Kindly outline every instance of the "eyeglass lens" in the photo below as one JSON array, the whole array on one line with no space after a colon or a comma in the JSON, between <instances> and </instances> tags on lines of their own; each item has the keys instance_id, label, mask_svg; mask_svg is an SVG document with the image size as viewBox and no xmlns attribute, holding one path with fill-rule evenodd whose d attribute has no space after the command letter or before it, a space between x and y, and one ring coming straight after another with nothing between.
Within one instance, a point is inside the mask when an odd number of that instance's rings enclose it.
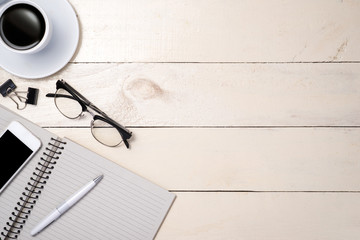
<instances>
[{"instance_id":1,"label":"eyeglass lens","mask_svg":"<svg viewBox=\"0 0 360 240\"><path fill-rule=\"evenodd\" d=\"M59 111L65 116L71 119L73 119L77 118L81 115L82 111L82 107L79 102L75 100L69 92L61 88L56 91L55 98L54 97L55 104Z\"/></svg>"},{"instance_id":2,"label":"eyeglass lens","mask_svg":"<svg viewBox=\"0 0 360 240\"><path fill-rule=\"evenodd\" d=\"M115 146L119 145L122 141L121 135L120 134L116 128L106 122L105 122L101 120L94 120L93 122L92 120L91 130L93 135L97 140L105 145L110 146Z\"/></svg>"}]
</instances>

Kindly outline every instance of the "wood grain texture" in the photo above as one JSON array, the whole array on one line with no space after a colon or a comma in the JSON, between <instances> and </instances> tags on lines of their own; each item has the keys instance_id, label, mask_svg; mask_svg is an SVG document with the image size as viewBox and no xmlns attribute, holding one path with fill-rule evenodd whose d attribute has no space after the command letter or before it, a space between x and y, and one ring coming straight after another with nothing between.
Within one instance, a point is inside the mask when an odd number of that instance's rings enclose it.
<instances>
[{"instance_id":1,"label":"wood grain texture","mask_svg":"<svg viewBox=\"0 0 360 240\"><path fill-rule=\"evenodd\" d=\"M358 25L360 21L360 1L352 0L271 0L196 0L139 0L127 1L69 0L77 12L81 28L81 38L78 50L71 63L55 75L39 80L20 79L0 69L0 84L11 77L22 91L30 86L40 89L38 106L29 106L19 114L61 136L66 136L134 172L176 193L177 198L156 239L167 239L322 240L357 240L360 233L360 166L359 161L360 141L360 31ZM46 93L55 91L55 82L62 77L108 114L134 132L130 151L124 147L106 148L94 140L88 127L91 118L88 114L78 120L68 120L57 111L52 100L44 97ZM14 103L6 98L0 98L2 104L16 111Z\"/></svg>"},{"instance_id":2,"label":"wood grain texture","mask_svg":"<svg viewBox=\"0 0 360 240\"><path fill-rule=\"evenodd\" d=\"M103 146L93 138L89 129L50 128L49 130L60 136L65 136L85 146L128 169L168 189L175 190L204 190L221 191L232 190L263 191L360 191L360 165L358 159L360 152L360 129L346 128L288 128L272 129L254 128L250 129L214 128L163 128L157 129L138 128L132 129L134 136L130 151L124 147L110 148Z\"/></svg>"},{"instance_id":3,"label":"wood grain texture","mask_svg":"<svg viewBox=\"0 0 360 240\"><path fill-rule=\"evenodd\" d=\"M70 0L78 14L82 30L82 37L81 48L75 60L77 62L254 62L288 62L311 61L359 61L360 51L360 32L356 23L360 22L360 2L355 0L306 0L302 1L286 0L274 0L270 1L262 0L249 1L219 0L200 0L196 1L188 0L159 0L151 1L141 0L129 1L107 0L106 2L94 0L87 0L85 5L83 0Z\"/></svg>"},{"instance_id":4,"label":"wood grain texture","mask_svg":"<svg viewBox=\"0 0 360 240\"><path fill-rule=\"evenodd\" d=\"M360 233L360 209L358 205L360 198L360 193L345 193L341 194L335 193L177 193L177 198L156 239L163 240L171 239L178 240L182 239L191 240L195 239L224 240L240 239L253 240L293 240L316 239L337 240L342 239L357 240Z\"/></svg>"},{"instance_id":5,"label":"wood grain texture","mask_svg":"<svg viewBox=\"0 0 360 240\"><path fill-rule=\"evenodd\" d=\"M360 71L359 64L352 63L346 64L335 64L330 64L71 64L59 74L42 80L30 81L14 79L20 89L25 89L29 86L40 88L40 94L37 107L30 106L25 110L19 113L42 126L89 126L90 117L85 117L79 121L69 120L62 116L57 110L52 99L45 98L46 93L55 91L55 83L57 79L63 78L100 108L121 123L127 126L360 126L360 120ZM2 104L14 109L15 104L8 99L3 99ZM6 79L12 76L0 70L0 79Z\"/></svg>"}]
</instances>

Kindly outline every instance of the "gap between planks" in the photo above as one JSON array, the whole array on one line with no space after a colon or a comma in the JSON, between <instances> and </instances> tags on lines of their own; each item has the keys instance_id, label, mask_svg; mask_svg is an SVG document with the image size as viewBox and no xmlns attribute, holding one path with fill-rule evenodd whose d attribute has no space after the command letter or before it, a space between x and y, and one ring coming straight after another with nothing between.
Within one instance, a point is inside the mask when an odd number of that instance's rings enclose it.
<instances>
[{"instance_id":1,"label":"gap between planks","mask_svg":"<svg viewBox=\"0 0 360 240\"><path fill-rule=\"evenodd\" d=\"M271 62L272 61L266 62L259 62L261 61L253 62L205 62L207 61L199 62L180 62L182 61L176 62L153 62L149 61L149 62L140 61L120 62L108 61L110 62L79 62L73 61L75 62L68 62L71 64L330 64L347 64L351 63L358 64L360 63L360 61L302 61L290 62L275 62L277 61Z\"/></svg>"},{"instance_id":2,"label":"gap between planks","mask_svg":"<svg viewBox=\"0 0 360 240\"><path fill-rule=\"evenodd\" d=\"M301 191L265 191L247 190L169 190L169 192L178 193L352 193L356 194L360 193L360 191L345 191L341 190L337 191L336 190L330 191L314 191L308 190L310 191L305 190Z\"/></svg>"}]
</instances>

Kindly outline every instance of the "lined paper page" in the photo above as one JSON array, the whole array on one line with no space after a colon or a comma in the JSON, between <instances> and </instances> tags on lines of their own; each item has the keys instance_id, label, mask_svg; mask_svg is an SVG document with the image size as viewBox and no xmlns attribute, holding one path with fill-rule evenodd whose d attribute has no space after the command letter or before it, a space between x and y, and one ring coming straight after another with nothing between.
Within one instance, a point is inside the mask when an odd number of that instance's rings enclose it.
<instances>
[{"instance_id":1,"label":"lined paper page","mask_svg":"<svg viewBox=\"0 0 360 240\"><path fill-rule=\"evenodd\" d=\"M76 144L67 139L65 149L57 163L46 186L46 190L41 195L36 207L24 229L19 239L30 239L29 233L35 225L51 211L60 204L68 197L97 176L103 174L104 178L94 189L58 220L36 236L36 239L132 239L136 240L143 239L153 239L166 215L174 199L175 195L144 179L108 160L99 156Z\"/></svg>"}]
</instances>

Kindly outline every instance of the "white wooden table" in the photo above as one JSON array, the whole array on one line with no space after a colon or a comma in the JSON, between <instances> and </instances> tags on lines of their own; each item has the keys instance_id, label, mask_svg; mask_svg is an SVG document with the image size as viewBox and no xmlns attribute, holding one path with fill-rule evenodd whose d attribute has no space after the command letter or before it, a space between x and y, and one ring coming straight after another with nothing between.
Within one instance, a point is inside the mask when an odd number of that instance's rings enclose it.
<instances>
[{"instance_id":1,"label":"white wooden table","mask_svg":"<svg viewBox=\"0 0 360 240\"><path fill-rule=\"evenodd\" d=\"M81 40L78 51L70 63L60 72L44 79L25 80L0 70L0 82L12 77L20 90L29 86L41 89L38 104L17 112L60 136L66 136L121 165L175 193L177 198L158 234L156 239L243 239L248 240L359 239L360 231L360 0L251 0L128 0L70 0L78 15L81 27ZM55 90L55 81L63 78L112 117L132 130L134 135L130 151L124 147L114 148L104 147L92 138L89 127L90 115L78 121L66 119L58 112L51 99L45 98L45 94ZM15 105L9 99L1 98L1 103L15 111Z\"/></svg>"}]
</instances>

